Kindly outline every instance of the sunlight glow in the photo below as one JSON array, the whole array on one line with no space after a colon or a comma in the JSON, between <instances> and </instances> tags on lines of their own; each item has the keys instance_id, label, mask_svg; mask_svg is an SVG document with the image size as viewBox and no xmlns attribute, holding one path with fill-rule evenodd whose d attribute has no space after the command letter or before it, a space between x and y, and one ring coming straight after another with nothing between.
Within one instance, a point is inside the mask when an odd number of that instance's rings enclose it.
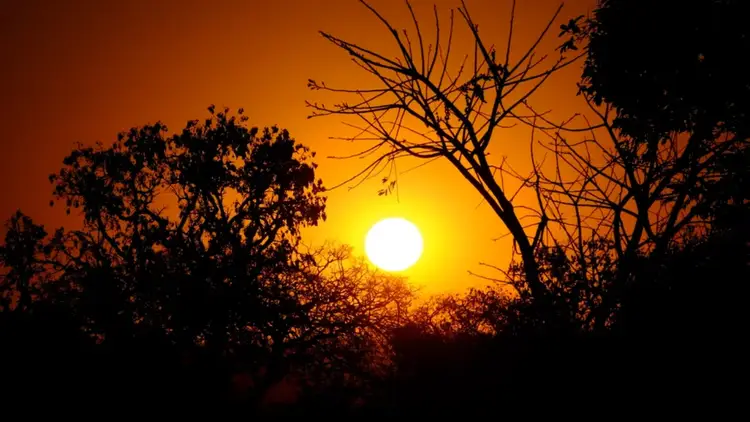
<instances>
[{"instance_id":1,"label":"sunlight glow","mask_svg":"<svg viewBox=\"0 0 750 422\"><path fill-rule=\"evenodd\" d=\"M365 251L371 262L383 270L396 272L406 270L417 262L422 255L423 247L423 239L417 227L412 223L402 218L389 218L377 222L369 231L365 240Z\"/></svg>"}]
</instances>

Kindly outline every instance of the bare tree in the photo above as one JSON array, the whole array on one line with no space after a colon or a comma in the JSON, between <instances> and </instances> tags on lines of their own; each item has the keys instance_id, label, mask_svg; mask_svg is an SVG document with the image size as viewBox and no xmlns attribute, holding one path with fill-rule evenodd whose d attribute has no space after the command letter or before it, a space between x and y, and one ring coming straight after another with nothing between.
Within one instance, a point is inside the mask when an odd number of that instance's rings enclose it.
<instances>
[{"instance_id":1,"label":"bare tree","mask_svg":"<svg viewBox=\"0 0 750 422\"><path fill-rule=\"evenodd\" d=\"M367 179L402 157L414 157L424 160L447 160L483 198L508 229L523 263L529 292L538 303L547 302L549 291L540 280L535 251L548 220L540 211L513 204L518 191L507 191L502 175L511 172L505 162L491 162L486 151L498 130L519 123L532 125L533 117L528 101L552 74L576 60L579 56L567 57L561 52L553 57L537 53L540 44L552 27L562 8L558 8L530 47L519 54L511 49L514 27L515 2L512 2L508 37L499 51L480 37L479 28L463 2L457 10L459 19L470 32L473 45L473 53L462 53L460 64L452 65L451 54L455 55L454 42L455 11L451 10L447 29L434 8L434 40L431 44L410 3L405 1L414 25L414 33L400 32L381 14L367 2L361 1L386 28L398 49L398 56L392 57L322 31L323 37L349 54L355 64L378 81L376 86L351 88L332 87L323 82L309 80L309 88L353 98L330 107L314 102L307 103L313 110L311 117L334 115L356 117L360 123L351 125L359 131L356 136L341 139L373 142L370 147L364 147L356 157L371 157L370 164L350 180ZM531 225L522 225L520 210L535 213L538 218ZM535 229L534 235L528 236L525 229ZM390 187L395 186L395 180L390 180Z\"/></svg>"}]
</instances>

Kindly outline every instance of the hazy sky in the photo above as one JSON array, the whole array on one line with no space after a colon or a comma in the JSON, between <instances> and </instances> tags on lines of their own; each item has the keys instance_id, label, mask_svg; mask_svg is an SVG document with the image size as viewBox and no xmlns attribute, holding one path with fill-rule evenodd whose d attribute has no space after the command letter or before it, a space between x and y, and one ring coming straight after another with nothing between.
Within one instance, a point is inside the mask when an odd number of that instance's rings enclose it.
<instances>
[{"instance_id":1,"label":"hazy sky","mask_svg":"<svg viewBox=\"0 0 750 422\"><path fill-rule=\"evenodd\" d=\"M265 126L276 124L289 130L294 138L318 152L319 173L328 187L337 184L367 164L361 160L339 161L325 157L354 151L360 146L327 139L348 133L337 117L308 120L304 100L321 101L321 95L306 88L307 78L357 86L368 80L346 55L317 34L318 29L387 52L393 51L388 32L357 0L142 0L120 1L76 0L2 0L0 4L0 214L3 221L18 207L49 228L74 225L78 218L66 217L61 207L49 208L51 189L47 176L60 168L62 159L77 143L111 142L119 131L161 120L173 131L181 129L187 120L206 117L208 104L245 109L252 125ZM455 290L486 283L468 275L467 270L477 270L480 261L507 266L510 241L492 241L506 232L489 208L452 167L434 163L400 176L399 201L394 197L378 197L379 182L375 180L348 191L346 187L329 192L328 222L306 233L308 242L319 243L327 239L354 245L361 254L366 230L377 221L388 216L404 216L419 226L426 240L423 259L405 275L432 291ZM505 46L510 2L503 0L469 0L465 1L487 42ZM515 47L528 47L559 4L556 0L520 0L517 7ZM579 66L554 77L535 99L539 108L551 108L565 116L581 107L574 99ZM528 171L528 131L517 129L498 132L491 149L496 158L505 155L520 171ZM594 0L567 1L561 18L540 51L553 53L560 22L590 10ZM399 28L409 24L406 6L399 0L374 0L370 2ZM417 16L427 25L432 17L431 5L437 4L443 18L460 0L414 0ZM466 33L457 25L457 37Z\"/></svg>"}]
</instances>

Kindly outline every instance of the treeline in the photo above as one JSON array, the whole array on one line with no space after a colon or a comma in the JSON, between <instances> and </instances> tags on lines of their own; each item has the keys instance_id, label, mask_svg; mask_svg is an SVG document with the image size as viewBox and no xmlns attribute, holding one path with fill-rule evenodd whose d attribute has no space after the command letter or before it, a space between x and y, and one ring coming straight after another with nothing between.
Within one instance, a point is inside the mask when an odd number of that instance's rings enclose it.
<instances>
[{"instance_id":1,"label":"treeline","mask_svg":"<svg viewBox=\"0 0 750 422\"><path fill-rule=\"evenodd\" d=\"M745 305L750 267L750 156L747 112L750 107L750 84L741 64L750 46L743 21L747 7L742 1L660 2L602 0L592 16L571 19L561 26L559 56L544 68L532 49L516 63L484 42L467 10L457 9L476 42L473 71L457 76L437 49L391 32L404 56L397 60L323 33L381 81L384 86L343 92L311 79L310 88L366 98L329 109L311 102L315 115L344 114L361 116L390 149L372 163L379 166L403 155L450 161L483 197L510 231L518 255L507 270L495 267L488 288L422 300L404 279L375 270L344 246L305 247L299 230L325 219L325 189L315 173L314 153L282 129L249 127L241 109L236 114L210 107L208 119L191 121L175 135L159 122L121 133L112 144L76 148L50 178L54 190L51 204L82 216L81 229L49 231L19 211L9 219L0 252L0 393L8 411L109 416L135 410L144 415L220 417L232 413L249 416L484 416L602 415L610 419L631 412L723 412L742 403L741 382L746 374ZM551 121L530 104L538 83L572 63L584 63L579 89L597 120L583 126ZM537 151L531 176L521 176L489 161L486 147L510 120L531 127ZM538 197L534 226L523 226L525 207L514 207L497 171L519 178ZM392 136L383 113L414 115L435 138L407 142ZM540 163L542 149L555 158L553 167Z\"/></svg>"}]
</instances>

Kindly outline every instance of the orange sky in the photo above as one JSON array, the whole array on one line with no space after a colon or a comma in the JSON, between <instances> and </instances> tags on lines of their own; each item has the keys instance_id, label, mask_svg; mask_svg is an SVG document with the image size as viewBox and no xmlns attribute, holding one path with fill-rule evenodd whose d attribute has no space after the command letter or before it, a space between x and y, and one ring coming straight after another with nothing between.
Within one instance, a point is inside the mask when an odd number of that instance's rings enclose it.
<instances>
[{"instance_id":1,"label":"orange sky","mask_svg":"<svg viewBox=\"0 0 750 422\"><path fill-rule=\"evenodd\" d=\"M306 89L306 79L355 83L363 76L344 53L326 42L316 31L324 30L348 40L391 51L387 32L357 0L141 0L119 1L77 0L25 0L4 2L0 8L0 204L0 216L4 221L17 207L49 227L76 224L60 207L50 209L51 187L46 177L57 169L76 142L113 141L118 131L161 120L172 130L181 129L187 120L206 117L208 104L245 109L252 125L265 126L275 124L290 130L293 137L318 152L319 174L329 187L355 173L364 162L330 160L327 156L354 151L353 147L326 138L347 133L337 117L308 120L304 100L321 100L320 94ZM423 259L405 274L415 283L433 292L458 290L486 283L468 275L466 270L478 270L480 260L507 266L509 242L491 240L505 233L497 218L463 179L450 166L432 164L400 176L399 198L377 196L377 179L350 191L345 188L329 192L328 222L306 233L308 242L319 243L328 239L353 245L361 254L366 230L377 221L388 216L404 216L419 226L426 241ZM504 45L510 1L501 0L465 0L486 42ZM575 97L579 66L557 75L536 97L535 106L555 109L561 117L581 109ZM559 4L557 0L518 0L516 45L527 46ZM506 155L518 169L528 171L528 131L499 131L493 142L494 156ZM406 6L399 0L374 0L370 2L399 28L409 24ZM447 10L460 4L457 0L413 0L417 15L428 24L435 3L447 18ZM594 5L594 0L566 1L561 20L585 13ZM557 43L557 24L542 51L550 52Z\"/></svg>"}]
</instances>

